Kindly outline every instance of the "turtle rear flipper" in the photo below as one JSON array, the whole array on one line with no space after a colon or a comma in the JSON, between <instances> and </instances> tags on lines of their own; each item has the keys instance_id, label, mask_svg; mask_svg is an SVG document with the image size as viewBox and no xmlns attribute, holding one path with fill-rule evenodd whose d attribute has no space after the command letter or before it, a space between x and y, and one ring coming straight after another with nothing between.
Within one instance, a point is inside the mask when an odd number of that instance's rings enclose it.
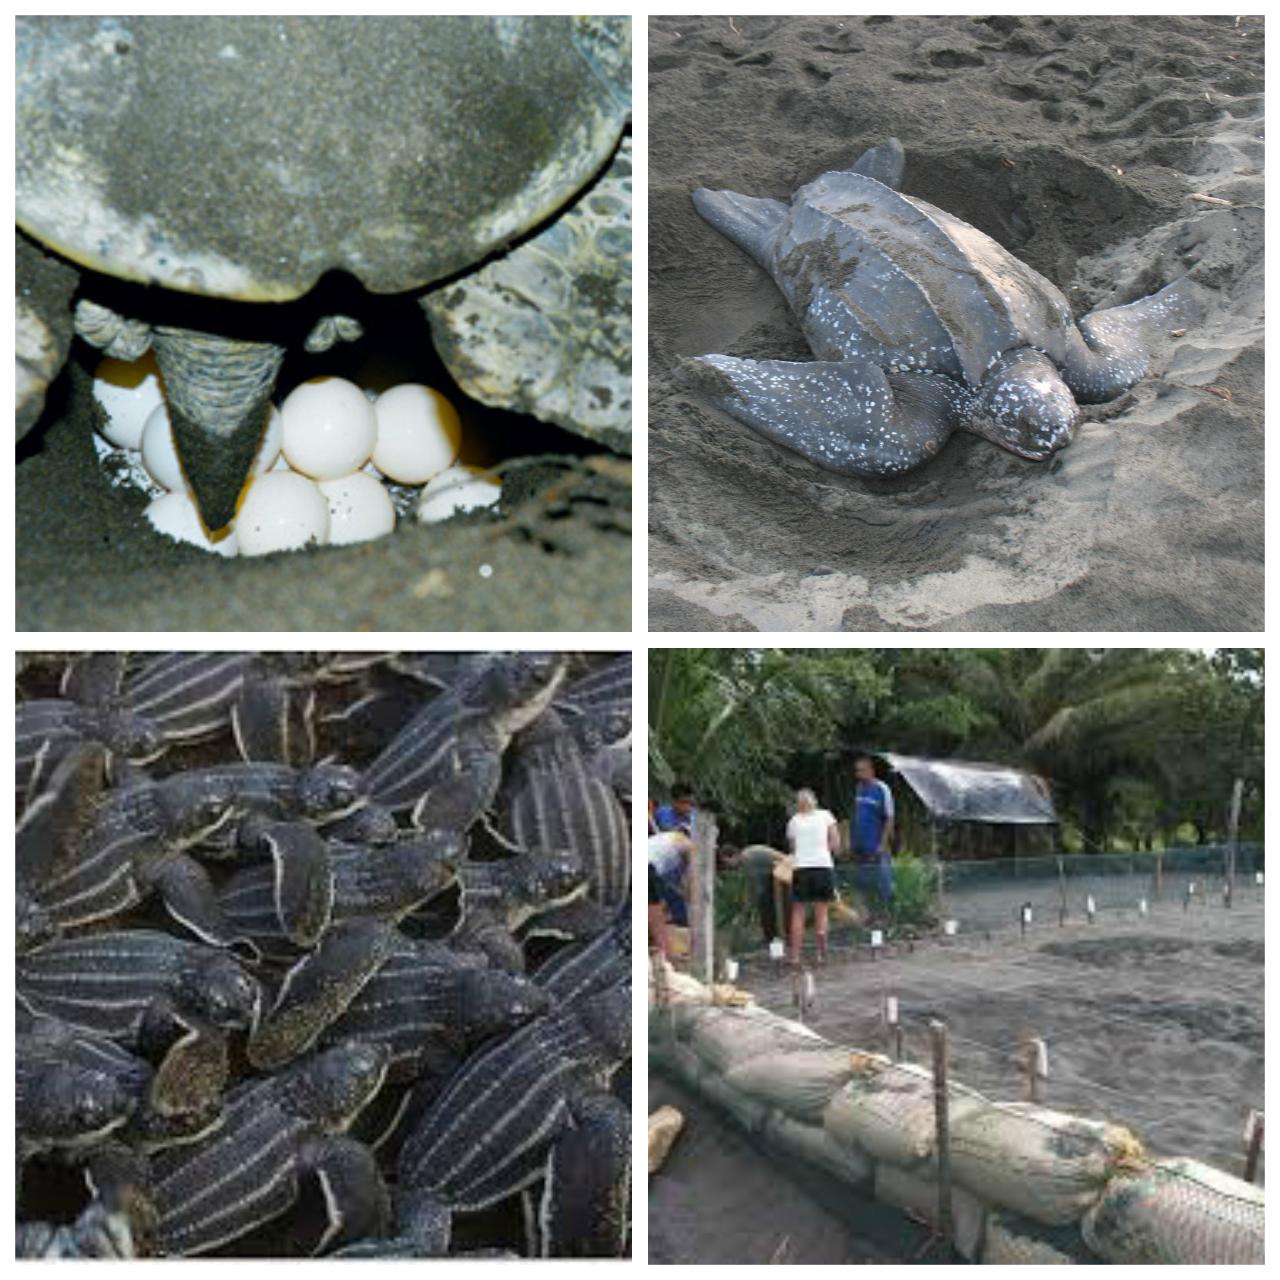
<instances>
[{"instance_id":1,"label":"turtle rear flipper","mask_svg":"<svg viewBox=\"0 0 1280 1280\"><path fill-rule=\"evenodd\" d=\"M692 192L692 200L697 211L711 226L739 246L766 270L771 270L771 257L778 233L789 212L789 206L777 200L750 196L731 191L717 191L701 188Z\"/></svg>"},{"instance_id":2,"label":"turtle rear flipper","mask_svg":"<svg viewBox=\"0 0 1280 1280\"><path fill-rule=\"evenodd\" d=\"M953 432L969 422L974 398L965 388L945 377L923 374L886 374L877 365L858 360L799 362L746 360L722 355L710 355L682 362L694 387L734 418L778 444L833 472L870 477L888 477L906 472L938 453Z\"/></svg>"},{"instance_id":3,"label":"turtle rear flipper","mask_svg":"<svg viewBox=\"0 0 1280 1280\"><path fill-rule=\"evenodd\" d=\"M851 168L851 172L874 179L895 190L901 186L904 164L904 153L901 143L895 138L890 138L884 143L868 149Z\"/></svg>"},{"instance_id":4,"label":"turtle rear flipper","mask_svg":"<svg viewBox=\"0 0 1280 1280\"><path fill-rule=\"evenodd\" d=\"M313 1252L320 1255L346 1242L384 1236L391 1220L390 1200L374 1155L365 1144L344 1135L326 1135L305 1143L299 1153L299 1172L313 1174L319 1182L327 1211L327 1227Z\"/></svg>"},{"instance_id":5,"label":"turtle rear flipper","mask_svg":"<svg viewBox=\"0 0 1280 1280\"><path fill-rule=\"evenodd\" d=\"M589 1093L572 1104L573 1125L562 1132L550 1152L540 1218L542 1229L541 1253L546 1257L623 1257L630 1229L631 1139L631 1114L626 1105L608 1093Z\"/></svg>"}]
</instances>

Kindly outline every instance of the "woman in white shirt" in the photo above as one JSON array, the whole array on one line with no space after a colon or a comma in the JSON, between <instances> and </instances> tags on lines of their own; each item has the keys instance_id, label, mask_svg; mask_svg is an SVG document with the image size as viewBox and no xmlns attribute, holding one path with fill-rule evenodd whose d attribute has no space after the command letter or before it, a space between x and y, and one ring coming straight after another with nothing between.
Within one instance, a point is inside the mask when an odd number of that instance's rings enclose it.
<instances>
[{"instance_id":1,"label":"woman in white shirt","mask_svg":"<svg viewBox=\"0 0 1280 1280\"><path fill-rule=\"evenodd\" d=\"M818 807L815 793L807 787L797 792L795 813L788 823L787 834L794 861L790 931L790 962L799 964L803 944L806 903L813 903L818 964L825 963L827 954L828 906L835 898L834 856L839 850L839 829L835 818L830 811Z\"/></svg>"}]
</instances>

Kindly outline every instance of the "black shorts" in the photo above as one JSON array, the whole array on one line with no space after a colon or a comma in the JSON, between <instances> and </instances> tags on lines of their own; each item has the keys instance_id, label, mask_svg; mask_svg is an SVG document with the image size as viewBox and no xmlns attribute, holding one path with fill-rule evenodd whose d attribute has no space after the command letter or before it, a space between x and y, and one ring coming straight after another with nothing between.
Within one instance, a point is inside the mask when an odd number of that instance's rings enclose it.
<instances>
[{"instance_id":1,"label":"black shorts","mask_svg":"<svg viewBox=\"0 0 1280 1280\"><path fill-rule=\"evenodd\" d=\"M830 868L815 867L794 869L791 886L793 901L802 903L831 902L836 898L834 871Z\"/></svg>"},{"instance_id":2,"label":"black shorts","mask_svg":"<svg viewBox=\"0 0 1280 1280\"><path fill-rule=\"evenodd\" d=\"M663 903L664 897L662 878L651 863L648 868L648 903L652 905Z\"/></svg>"}]
</instances>

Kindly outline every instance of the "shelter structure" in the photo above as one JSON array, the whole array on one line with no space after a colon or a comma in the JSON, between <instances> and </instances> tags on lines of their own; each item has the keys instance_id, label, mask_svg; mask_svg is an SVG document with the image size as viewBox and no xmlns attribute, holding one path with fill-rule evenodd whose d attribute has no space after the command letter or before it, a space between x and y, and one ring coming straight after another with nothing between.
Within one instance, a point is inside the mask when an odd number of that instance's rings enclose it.
<instances>
[{"instance_id":1,"label":"shelter structure","mask_svg":"<svg viewBox=\"0 0 1280 1280\"><path fill-rule=\"evenodd\" d=\"M897 847L950 860L969 860L1050 854L1057 850L1060 827L1048 781L1042 777L1007 765L926 758L883 752L872 753L893 792L897 814Z\"/></svg>"}]
</instances>

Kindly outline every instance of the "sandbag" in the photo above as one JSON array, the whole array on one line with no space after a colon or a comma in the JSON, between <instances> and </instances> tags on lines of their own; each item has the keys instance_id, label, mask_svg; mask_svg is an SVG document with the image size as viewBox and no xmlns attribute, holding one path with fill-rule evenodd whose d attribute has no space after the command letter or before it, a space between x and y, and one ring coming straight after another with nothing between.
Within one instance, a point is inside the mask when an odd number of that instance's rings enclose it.
<instances>
[{"instance_id":1,"label":"sandbag","mask_svg":"<svg viewBox=\"0 0 1280 1280\"><path fill-rule=\"evenodd\" d=\"M1265 1194L1261 1189L1197 1161L1179 1158L1151 1162L1144 1168L1126 1171L1112 1179L1100 1200L1084 1218L1081 1232L1090 1249L1111 1263L1160 1264L1263 1264Z\"/></svg>"},{"instance_id":2,"label":"sandbag","mask_svg":"<svg viewBox=\"0 0 1280 1280\"><path fill-rule=\"evenodd\" d=\"M803 1123L780 1111L773 1111L765 1122L764 1139L770 1149L784 1154L836 1178L844 1187L873 1189L875 1165L868 1157L852 1148L840 1146L820 1125Z\"/></svg>"},{"instance_id":3,"label":"sandbag","mask_svg":"<svg viewBox=\"0 0 1280 1280\"><path fill-rule=\"evenodd\" d=\"M985 1265L1096 1265L1100 1260L1086 1249L1076 1226L1050 1228L1010 1211L996 1210L988 1214L981 1262Z\"/></svg>"},{"instance_id":4,"label":"sandbag","mask_svg":"<svg viewBox=\"0 0 1280 1280\"><path fill-rule=\"evenodd\" d=\"M923 1161L909 1168L884 1159L875 1164L875 1197L878 1202L903 1210L937 1228L939 1220L936 1166L932 1160ZM951 1200L954 1245L961 1255L972 1262L977 1260L981 1247L987 1210L982 1202L963 1188L953 1184Z\"/></svg>"},{"instance_id":5,"label":"sandbag","mask_svg":"<svg viewBox=\"0 0 1280 1280\"><path fill-rule=\"evenodd\" d=\"M651 1176L661 1169L667 1158L673 1145L683 1128L685 1122L683 1114L672 1106L662 1106L648 1117L648 1171Z\"/></svg>"},{"instance_id":6,"label":"sandbag","mask_svg":"<svg viewBox=\"0 0 1280 1280\"><path fill-rule=\"evenodd\" d=\"M988 1203L1016 1211L1050 1227L1076 1222L1095 1204L1112 1174L1125 1164L1142 1159L1142 1146L1128 1129L1055 1111L1030 1103L991 1103L952 1118L950 1144L952 1171L957 1182L983 1197Z\"/></svg>"},{"instance_id":7,"label":"sandbag","mask_svg":"<svg viewBox=\"0 0 1280 1280\"><path fill-rule=\"evenodd\" d=\"M887 1064L854 1079L834 1096L823 1115L823 1125L838 1143L855 1146L877 1158L908 1166L933 1154L935 1142L934 1086L931 1071L914 1064ZM949 1113L952 1125L961 1116L986 1104L980 1093L951 1082L948 1087Z\"/></svg>"},{"instance_id":8,"label":"sandbag","mask_svg":"<svg viewBox=\"0 0 1280 1280\"><path fill-rule=\"evenodd\" d=\"M650 1045L649 1061L650 1065L664 1071L694 1090L700 1088L702 1076L706 1070L701 1060L686 1044L668 1038Z\"/></svg>"},{"instance_id":9,"label":"sandbag","mask_svg":"<svg viewBox=\"0 0 1280 1280\"><path fill-rule=\"evenodd\" d=\"M697 1082L697 1088L700 1094L738 1124L738 1126L749 1133L757 1133L763 1130L771 1109L766 1104L729 1084L724 1077L703 1063Z\"/></svg>"},{"instance_id":10,"label":"sandbag","mask_svg":"<svg viewBox=\"0 0 1280 1280\"><path fill-rule=\"evenodd\" d=\"M787 1021L755 1005L742 1008L707 1007L692 1025L688 1038L692 1046L709 1066L721 1074L726 1074L737 1066L763 1056L831 1048L828 1042L800 1024Z\"/></svg>"},{"instance_id":11,"label":"sandbag","mask_svg":"<svg viewBox=\"0 0 1280 1280\"><path fill-rule=\"evenodd\" d=\"M737 1088L798 1119L820 1128L824 1111L837 1091L857 1075L860 1056L842 1048L833 1047L788 1054L770 1054L739 1064L726 1073L726 1080Z\"/></svg>"}]
</instances>

